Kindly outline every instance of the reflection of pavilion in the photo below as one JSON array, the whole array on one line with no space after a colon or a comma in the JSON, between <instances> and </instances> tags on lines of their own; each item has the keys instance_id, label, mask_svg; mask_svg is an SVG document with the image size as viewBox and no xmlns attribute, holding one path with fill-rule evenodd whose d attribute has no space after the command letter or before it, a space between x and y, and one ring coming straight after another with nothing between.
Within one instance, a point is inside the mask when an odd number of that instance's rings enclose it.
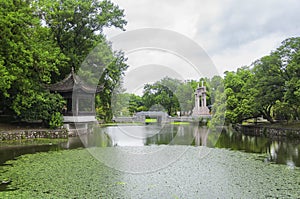
<instances>
[{"instance_id":1,"label":"reflection of pavilion","mask_svg":"<svg viewBox=\"0 0 300 199\"><path fill-rule=\"evenodd\" d=\"M89 122L96 121L95 114L95 94L101 91L100 87L89 85L85 82L78 76L74 72L73 67L71 72L66 78L61 81L51 85L47 88L53 93L58 93L66 100L66 105L62 111L63 113L64 123L85 122Z\"/></svg>"},{"instance_id":2,"label":"reflection of pavilion","mask_svg":"<svg viewBox=\"0 0 300 199\"><path fill-rule=\"evenodd\" d=\"M194 128L194 133L195 145L198 146L207 146L207 140L210 130L208 128L204 127L198 128L200 127L196 126Z\"/></svg>"},{"instance_id":3,"label":"reflection of pavilion","mask_svg":"<svg viewBox=\"0 0 300 199\"><path fill-rule=\"evenodd\" d=\"M195 92L195 106L193 110L192 116L199 116L210 115L208 107L206 105L206 88L203 84L203 80L202 82L202 86L197 88Z\"/></svg>"}]
</instances>

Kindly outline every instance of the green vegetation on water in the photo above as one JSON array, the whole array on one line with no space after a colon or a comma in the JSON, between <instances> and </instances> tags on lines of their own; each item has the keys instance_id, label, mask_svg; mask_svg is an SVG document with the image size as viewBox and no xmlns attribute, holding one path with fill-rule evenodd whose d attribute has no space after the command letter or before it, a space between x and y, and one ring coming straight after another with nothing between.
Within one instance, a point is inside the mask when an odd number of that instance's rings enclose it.
<instances>
[{"instance_id":1,"label":"green vegetation on water","mask_svg":"<svg viewBox=\"0 0 300 199\"><path fill-rule=\"evenodd\" d=\"M172 122L169 124L176 125L190 125L190 123L188 122Z\"/></svg>"},{"instance_id":2,"label":"green vegetation on water","mask_svg":"<svg viewBox=\"0 0 300 199\"><path fill-rule=\"evenodd\" d=\"M181 198L196 198L200 196L206 198L216 197L235 198L260 198L264 197L277 198L297 198L300 194L299 186L300 184L300 172L299 168L292 168L282 165L276 165L263 162L260 155L237 152L221 149L210 149L203 147L193 147L188 149L182 146L170 146L163 149L172 151L180 149L186 152L183 156L175 159L176 161L170 165L155 172L138 174L134 174L117 171L106 166L102 163L93 158L87 149L82 149L58 151L53 151L46 153L39 153L31 155L24 155L16 160L8 161L7 164L12 164L0 168L0 181L11 182L6 186L1 185L0 198L133 198L155 198L160 197L169 198L175 195ZM133 166L136 162L124 159L128 167ZM157 150L157 147L148 147L148 150ZM118 151L123 149L117 147L110 150ZM135 152L138 148L126 148ZM193 183L184 183L188 181ZM208 153L209 155L201 156Z\"/></svg>"},{"instance_id":3,"label":"green vegetation on water","mask_svg":"<svg viewBox=\"0 0 300 199\"><path fill-rule=\"evenodd\" d=\"M143 125L143 123L137 122L123 122L125 123L121 122L123 123L113 122L115 123L108 123L100 124L101 127L112 126L127 125L133 126L138 125Z\"/></svg>"},{"instance_id":4,"label":"green vegetation on water","mask_svg":"<svg viewBox=\"0 0 300 199\"><path fill-rule=\"evenodd\" d=\"M13 164L13 167L8 166L1 168L0 181L12 181L10 185L7 187L5 192L0 192L0 198L72 198L76 197L81 198L97 198L106 197L113 198L118 196L119 192L117 190L119 185L117 178L120 174L113 170L106 167L102 164L98 162L89 154L87 150L79 149L75 150L53 151L46 153L40 153L32 155L24 155L16 161L8 161L7 164Z\"/></svg>"},{"instance_id":5,"label":"green vegetation on water","mask_svg":"<svg viewBox=\"0 0 300 199\"><path fill-rule=\"evenodd\" d=\"M145 123L156 123L157 121L157 119L150 118L146 118L148 119L145 119Z\"/></svg>"}]
</instances>

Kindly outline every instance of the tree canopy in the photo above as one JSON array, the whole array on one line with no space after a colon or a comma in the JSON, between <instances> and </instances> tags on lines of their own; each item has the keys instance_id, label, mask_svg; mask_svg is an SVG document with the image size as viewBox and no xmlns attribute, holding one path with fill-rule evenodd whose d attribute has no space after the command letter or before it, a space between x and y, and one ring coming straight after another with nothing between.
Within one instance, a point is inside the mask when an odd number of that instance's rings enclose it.
<instances>
[{"instance_id":1,"label":"tree canopy","mask_svg":"<svg viewBox=\"0 0 300 199\"><path fill-rule=\"evenodd\" d=\"M262 116L272 123L276 120L299 120L299 101L300 103L299 93L300 61L299 63L300 37L286 39L275 51L257 60L249 67L240 68L235 72L225 72L225 92L227 96L227 102L226 118L229 123L239 123L246 119Z\"/></svg>"},{"instance_id":2,"label":"tree canopy","mask_svg":"<svg viewBox=\"0 0 300 199\"><path fill-rule=\"evenodd\" d=\"M60 112L64 103L59 95L50 93L45 89L45 85L56 82L61 80L70 72L72 67L77 71L91 50L101 43L111 50L111 60L113 60L103 73L109 78L103 78L100 84L110 85L109 90L113 87L120 78L127 66L124 62L125 59L122 53L112 51L103 33L103 28L115 27L123 29L126 23L124 19L124 11L108 0L99 1L95 0L88 0L84 1L78 0L38 0L34 1L20 0L0 0L0 43L1 47L0 52L0 91L1 109L6 111L7 114L12 114L17 118L27 120L42 120L46 123L49 123L53 115ZM105 54L98 54L99 57L105 57ZM56 106L52 106L54 102Z\"/></svg>"}]
</instances>

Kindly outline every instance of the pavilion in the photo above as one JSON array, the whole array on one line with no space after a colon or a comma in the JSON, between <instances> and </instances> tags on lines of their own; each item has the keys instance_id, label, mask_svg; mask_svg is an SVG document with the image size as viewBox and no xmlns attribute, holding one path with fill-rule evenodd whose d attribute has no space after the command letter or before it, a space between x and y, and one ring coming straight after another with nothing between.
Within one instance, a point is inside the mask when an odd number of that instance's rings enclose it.
<instances>
[{"instance_id":1,"label":"pavilion","mask_svg":"<svg viewBox=\"0 0 300 199\"><path fill-rule=\"evenodd\" d=\"M96 121L95 112L95 94L100 92L102 89L102 87L89 85L84 81L79 76L75 74L73 67L71 72L66 78L61 81L51 85L47 88L53 93L58 93L64 98L66 102L66 106L62 109L64 123L88 122Z\"/></svg>"}]
</instances>

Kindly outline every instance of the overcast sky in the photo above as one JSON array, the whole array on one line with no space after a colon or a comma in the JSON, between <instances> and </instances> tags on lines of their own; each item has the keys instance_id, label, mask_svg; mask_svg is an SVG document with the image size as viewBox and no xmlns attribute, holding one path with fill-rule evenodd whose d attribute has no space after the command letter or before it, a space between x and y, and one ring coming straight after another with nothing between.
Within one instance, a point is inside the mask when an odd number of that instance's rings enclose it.
<instances>
[{"instance_id":1,"label":"overcast sky","mask_svg":"<svg viewBox=\"0 0 300 199\"><path fill-rule=\"evenodd\" d=\"M230 71L235 70L239 67L249 65L257 59L268 54L272 50L276 49L284 39L291 37L299 36L300 30L300 0L111 0L125 10L126 19L128 23L126 27L127 31L143 28L160 28L175 31L188 37L193 40L205 50L221 75L226 71ZM108 36L113 36L119 33L119 31L111 30L107 32Z\"/></svg>"}]
</instances>

